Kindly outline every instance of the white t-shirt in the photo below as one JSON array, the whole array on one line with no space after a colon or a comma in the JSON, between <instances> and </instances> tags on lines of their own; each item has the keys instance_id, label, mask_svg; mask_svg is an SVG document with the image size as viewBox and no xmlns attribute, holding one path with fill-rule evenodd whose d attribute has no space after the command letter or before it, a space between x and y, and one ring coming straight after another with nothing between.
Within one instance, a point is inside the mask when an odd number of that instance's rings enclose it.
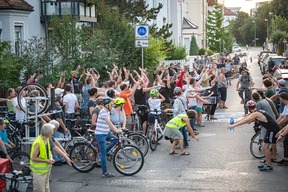
<instances>
[{"instance_id":1,"label":"white t-shirt","mask_svg":"<svg viewBox=\"0 0 288 192\"><path fill-rule=\"evenodd\" d=\"M281 112L281 116L288 116L288 106L286 104L285 106L282 113Z\"/></svg>"},{"instance_id":2,"label":"white t-shirt","mask_svg":"<svg viewBox=\"0 0 288 192\"><path fill-rule=\"evenodd\" d=\"M190 85L189 84L188 88L184 93L185 99L186 97L187 99L188 101L188 108L194 106L198 105L197 104L197 99L195 98L187 98L187 95L188 96L194 95L195 93L195 89Z\"/></svg>"},{"instance_id":3,"label":"white t-shirt","mask_svg":"<svg viewBox=\"0 0 288 192\"><path fill-rule=\"evenodd\" d=\"M150 109L150 113L152 114L156 114L155 109L157 110L157 115L160 114L161 114L161 99L155 99L149 98L148 100L148 104Z\"/></svg>"},{"instance_id":4,"label":"white t-shirt","mask_svg":"<svg viewBox=\"0 0 288 192\"><path fill-rule=\"evenodd\" d=\"M75 108L77 100L77 97L72 93L68 93L70 94L66 94L63 98L63 103L67 103L68 105L67 109L64 111L68 114L75 113Z\"/></svg>"},{"instance_id":5,"label":"white t-shirt","mask_svg":"<svg viewBox=\"0 0 288 192\"><path fill-rule=\"evenodd\" d=\"M16 107L18 105L18 101L16 96L12 101L14 108L15 106L16 111L16 121L23 122L25 119L25 114L26 116L25 112L24 112L21 110L17 108ZM26 106L25 98L22 98L21 101L21 103L23 107L27 107Z\"/></svg>"}]
</instances>

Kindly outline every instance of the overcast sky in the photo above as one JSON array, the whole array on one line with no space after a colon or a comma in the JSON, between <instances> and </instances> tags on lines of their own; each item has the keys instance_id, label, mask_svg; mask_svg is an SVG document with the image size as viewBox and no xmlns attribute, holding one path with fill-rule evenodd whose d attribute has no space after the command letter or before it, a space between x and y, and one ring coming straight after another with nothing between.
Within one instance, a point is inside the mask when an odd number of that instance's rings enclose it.
<instances>
[{"instance_id":1,"label":"overcast sky","mask_svg":"<svg viewBox=\"0 0 288 192\"><path fill-rule=\"evenodd\" d=\"M225 6L228 7L242 7L241 11L246 11L244 12L250 13L250 9L255 7L255 3L257 0L253 2L254 1L238 0L225 0Z\"/></svg>"}]
</instances>

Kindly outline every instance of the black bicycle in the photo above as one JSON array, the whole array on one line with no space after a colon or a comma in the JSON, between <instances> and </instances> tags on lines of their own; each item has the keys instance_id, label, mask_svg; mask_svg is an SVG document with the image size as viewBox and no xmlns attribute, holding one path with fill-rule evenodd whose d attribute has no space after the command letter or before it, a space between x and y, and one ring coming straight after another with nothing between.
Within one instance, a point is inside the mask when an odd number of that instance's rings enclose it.
<instances>
[{"instance_id":1,"label":"black bicycle","mask_svg":"<svg viewBox=\"0 0 288 192\"><path fill-rule=\"evenodd\" d=\"M7 192L15 192L26 191L29 184L33 179L32 176L21 176L24 174L21 171L17 172L18 171L14 171L13 174L9 173L4 174L0 174L0 180L6 180L7 184L8 182L9 188L8 187ZM22 188L20 191L20 187Z\"/></svg>"},{"instance_id":2,"label":"black bicycle","mask_svg":"<svg viewBox=\"0 0 288 192\"><path fill-rule=\"evenodd\" d=\"M254 128L255 133L252 137L250 143L250 151L251 153L254 157L259 159L264 158L265 154L264 155L263 144L263 140L261 138L261 128L259 124L255 123L253 128Z\"/></svg>"}]
</instances>

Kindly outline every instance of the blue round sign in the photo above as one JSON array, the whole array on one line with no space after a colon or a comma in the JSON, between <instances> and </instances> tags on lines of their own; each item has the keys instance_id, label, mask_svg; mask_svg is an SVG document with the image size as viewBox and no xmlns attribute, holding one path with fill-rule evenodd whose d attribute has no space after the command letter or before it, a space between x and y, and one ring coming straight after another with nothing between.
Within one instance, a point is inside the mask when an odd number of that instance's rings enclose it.
<instances>
[{"instance_id":1,"label":"blue round sign","mask_svg":"<svg viewBox=\"0 0 288 192\"><path fill-rule=\"evenodd\" d=\"M147 31L147 29L145 27L141 26L140 26L137 31L138 35L142 36L146 35Z\"/></svg>"}]
</instances>

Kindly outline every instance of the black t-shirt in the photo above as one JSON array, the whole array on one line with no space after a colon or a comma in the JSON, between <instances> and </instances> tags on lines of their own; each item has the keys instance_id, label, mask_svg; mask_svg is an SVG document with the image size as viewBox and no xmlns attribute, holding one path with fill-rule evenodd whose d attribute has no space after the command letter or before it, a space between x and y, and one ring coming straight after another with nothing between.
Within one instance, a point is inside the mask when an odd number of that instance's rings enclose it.
<instances>
[{"instance_id":1,"label":"black t-shirt","mask_svg":"<svg viewBox=\"0 0 288 192\"><path fill-rule=\"evenodd\" d=\"M266 129L267 129L268 132L278 132L280 130L279 126L275 120L269 115L267 114L268 113L262 110L257 110L261 113L266 117L267 121L268 122L264 122L260 121L258 122Z\"/></svg>"},{"instance_id":2,"label":"black t-shirt","mask_svg":"<svg viewBox=\"0 0 288 192\"><path fill-rule=\"evenodd\" d=\"M144 92L143 93L143 88L139 88L141 89L136 89L135 94L134 92L134 96L135 104L140 105L146 105L146 96Z\"/></svg>"},{"instance_id":3,"label":"black t-shirt","mask_svg":"<svg viewBox=\"0 0 288 192\"><path fill-rule=\"evenodd\" d=\"M88 110L91 106L92 107L94 108L96 105L96 101L94 100L88 100Z\"/></svg>"},{"instance_id":4,"label":"black t-shirt","mask_svg":"<svg viewBox=\"0 0 288 192\"><path fill-rule=\"evenodd\" d=\"M159 93L160 91L160 93L165 99L164 103L165 102L166 103L170 103L169 96L169 92L170 92L169 88L165 85L165 87L161 87Z\"/></svg>"},{"instance_id":5,"label":"black t-shirt","mask_svg":"<svg viewBox=\"0 0 288 192\"><path fill-rule=\"evenodd\" d=\"M76 78L74 79L70 79L70 82L73 86L74 90L74 94L80 94L81 93L81 89L79 79L81 78Z\"/></svg>"},{"instance_id":6,"label":"black t-shirt","mask_svg":"<svg viewBox=\"0 0 288 192\"><path fill-rule=\"evenodd\" d=\"M62 107L60 105L56 104L55 105L55 110L59 111L61 112L56 113L51 115L51 119L53 119L57 120L57 118L63 119L61 120L65 123L63 124L67 123L65 121L64 114L62 110ZM60 126L62 125L60 125L57 131L63 133L64 133L64 129Z\"/></svg>"}]
</instances>

